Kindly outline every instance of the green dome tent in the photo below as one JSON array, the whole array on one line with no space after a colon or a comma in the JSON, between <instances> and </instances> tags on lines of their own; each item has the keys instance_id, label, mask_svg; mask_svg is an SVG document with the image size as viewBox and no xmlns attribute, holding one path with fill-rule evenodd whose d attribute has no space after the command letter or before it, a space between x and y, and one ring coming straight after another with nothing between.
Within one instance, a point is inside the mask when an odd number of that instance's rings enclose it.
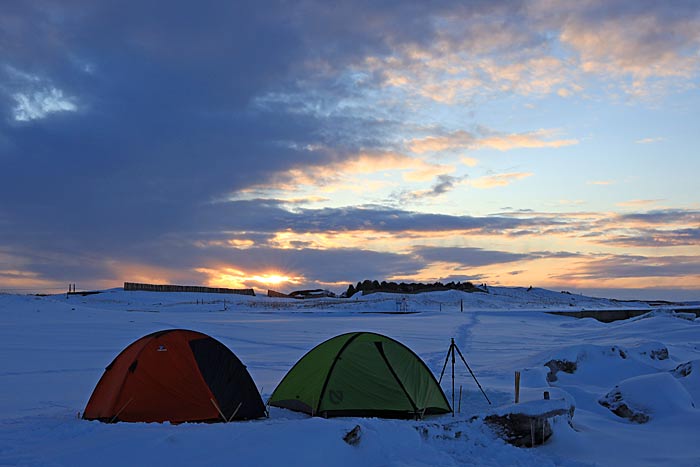
<instances>
[{"instance_id":1,"label":"green dome tent","mask_svg":"<svg viewBox=\"0 0 700 467\"><path fill-rule=\"evenodd\" d=\"M301 358L287 374L274 391L269 401L269 405L326 417L341 416L352 416L398 418L420 417L424 415L451 413L451 408L442 390L429 369L417 355L404 345L386 336L369 332L354 332L337 336L318 345Z\"/></svg>"}]
</instances>

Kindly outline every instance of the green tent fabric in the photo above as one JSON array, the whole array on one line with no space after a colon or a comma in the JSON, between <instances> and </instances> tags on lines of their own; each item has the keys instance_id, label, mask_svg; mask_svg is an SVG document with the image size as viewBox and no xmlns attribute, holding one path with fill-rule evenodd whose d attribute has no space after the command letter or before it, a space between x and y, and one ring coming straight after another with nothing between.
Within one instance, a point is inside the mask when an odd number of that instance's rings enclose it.
<instances>
[{"instance_id":1,"label":"green tent fabric","mask_svg":"<svg viewBox=\"0 0 700 467\"><path fill-rule=\"evenodd\" d=\"M443 391L424 362L406 346L386 336L369 332L354 332L337 336L320 344L303 356L286 375L274 391L269 401L269 405L325 417L342 416L372 416L390 418L411 418L426 415L448 413L452 411Z\"/></svg>"}]
</instances>

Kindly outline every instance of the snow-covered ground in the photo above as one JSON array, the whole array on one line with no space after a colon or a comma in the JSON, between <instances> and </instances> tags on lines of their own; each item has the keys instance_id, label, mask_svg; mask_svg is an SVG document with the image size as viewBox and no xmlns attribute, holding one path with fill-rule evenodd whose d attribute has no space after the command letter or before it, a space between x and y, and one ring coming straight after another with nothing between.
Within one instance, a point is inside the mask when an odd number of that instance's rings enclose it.
<instances>
[{"instance_id":1,"label":"snow-covered ground","mask_svg":"<svg viewBox=\"0 0 700 467\"><path fill-rule=\"evenodd\" d=\"M614 323L550 315L542 312L649 307L644 303L622 303L538 289L492 288L490 293L437 292L404 296L376 294L344 300L331 299L307 301L205 294L108 291L87 297L0 295L0 465L104 466L141 465L364 465L440 465L700 465L700 320L666 311ZM349 418L321 419L273 408L268 419L226 424L106 424L78 419L105 366L128 344L147 333L168 328L187 328L210 334L228 346L245 363L266 401L279 381L301 356L320 342L343 332L362 330L383 333L411 347L438 376L452 336L495 406L489 407L465 368L458 364L456 382L463 387L461 413L415 421ZM521 401L541 400L543 391L572 402L576 407L571 426L563 416L553 421L554 436L544 445L525 450L506 444L474 415L485 415L513 402L513 371L522 371ZM359 446L348 446L341 438L358 424L363 432ZM636 423L611 411L646 415L647 423ZM450 377L443 380L443 389L451 400ZM406 308L410 314L386 313Z\"/></svg>"}]
</instances>

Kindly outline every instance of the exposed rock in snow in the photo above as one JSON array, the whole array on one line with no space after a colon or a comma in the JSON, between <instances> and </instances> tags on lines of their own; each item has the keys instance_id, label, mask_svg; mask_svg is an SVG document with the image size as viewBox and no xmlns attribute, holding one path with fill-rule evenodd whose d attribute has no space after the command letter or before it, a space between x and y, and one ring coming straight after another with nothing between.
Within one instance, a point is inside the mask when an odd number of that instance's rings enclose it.
<instances>
[{"instance_id":1,"label":"exposed rock in snow","mask_svg":"<svg viewBox=\"0 0 700 467\"><path fill-rule=\"evenodd\" d=\"M680 411L692 410L695 406L691 396L681 383L669 373L657 373L630 378L622 381L598 401L601 405L608 408L617 415L636 423L645 423L654 418L663 418L672 416Z\"/></svg>"},{"instance_id":2,"label":"exposed rock in snow","mask_svg":"<svg viewBox=\"0 0 700 467\"><path fill-rule=\"evenodd\" d=\"M357 446L360 442L362 433L360 425L357 425L351 430L343 437L343 441L352 446Z\"/></svg>"},{"instance_id":3,"label":"exposed rock in snow","mask_svg":"<svg viewBox=\"0 0 700 467\"><path fill-rule=\"evenodd\" d=\"M669 357L669 353L668 349L665 345L661 343L651 342L641 346L636 349L639 354L643 356L646 356L653 360L667 360Z\"/></svg>"},{"instance_id":4,"label":"exposed rock in snow","mask_svg":"<svg viewBox=\"0 0 700 467\"><path fill-rule=\"evenodd\" d=\"M685 388L694 400L696 407L700 406L700 360L694 360L680 364L670 372Z\"/></svg>"},{"instance_id":5,"label":"exposed rock in snow","mask_svg":"<svg viewBox=\"0 0 700 467\"><path fill-rule=\"evenodd\" d=\"M650 418L648 415L643 412L631 408L623 401L623 396L619 388L616 387L602 398L598 401L601 405L611 410L612 412L620 417L628 419L633 422L642 424L648 422Z\"/></svg>"},{"instance_id":6,"label":"exposed rock in snow","mask_svg":"<svg viewBox=\"0 0 700 467\"><path fill-rule=\"evenodd\" d=\"M674 370L671 370L671 372L675 377L679 378L688 376L692 373L693 369L693 362L687 362L677 366Z\"/></svg>"},{"instance_id":7,"label":"exposed rock in snow","mask_svg":"<svg viewBox=\"0 0 700 467\"><path fill-rule=\"evenodd\" d=\"M549 368L549 372L547 375L547 381L552 382L557 381L557 372L562 371L566 373L572 374L576 371L577 367L577 363L572 361L562 360L553 359L545 363L545 366Z\"/></svg>"}]
</instances>

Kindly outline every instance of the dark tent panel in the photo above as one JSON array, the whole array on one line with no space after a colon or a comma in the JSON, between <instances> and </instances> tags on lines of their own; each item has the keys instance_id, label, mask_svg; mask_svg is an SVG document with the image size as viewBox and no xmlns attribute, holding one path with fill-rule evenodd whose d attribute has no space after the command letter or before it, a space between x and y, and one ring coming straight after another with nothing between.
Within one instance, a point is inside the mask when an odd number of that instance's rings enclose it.
<instances>
[{"instance_id":1,"label":"dark tent panel","mask_svg":"<svg viewBox=\"0 0 700 467\"><path fill-rule=\"evenodd\" d=\"M85 409L83 418L88 420L140 422L211 422L258 418L265 415L265 408L259 393L244 365L226 346L209 336L198 332L186 330L167 330L153 333L136 341L123 350L107 368L97 385Z\"/></svg>"},{"instance_id":2,"label":"dark tent panel","mask_svg":"<svg viewBox=\"0 0 700 467\"><path fill-rule=\"evenodd\" d=\"M441 388L424 362L406 346L386 336L368 332L355 332L337 336L320 344L301 358L282 380L271 396L269 405L326 417L341 416L373 416L389 418L411 418L426 415L450 413L451 408Z\"/></svg>"}]
</instances>

